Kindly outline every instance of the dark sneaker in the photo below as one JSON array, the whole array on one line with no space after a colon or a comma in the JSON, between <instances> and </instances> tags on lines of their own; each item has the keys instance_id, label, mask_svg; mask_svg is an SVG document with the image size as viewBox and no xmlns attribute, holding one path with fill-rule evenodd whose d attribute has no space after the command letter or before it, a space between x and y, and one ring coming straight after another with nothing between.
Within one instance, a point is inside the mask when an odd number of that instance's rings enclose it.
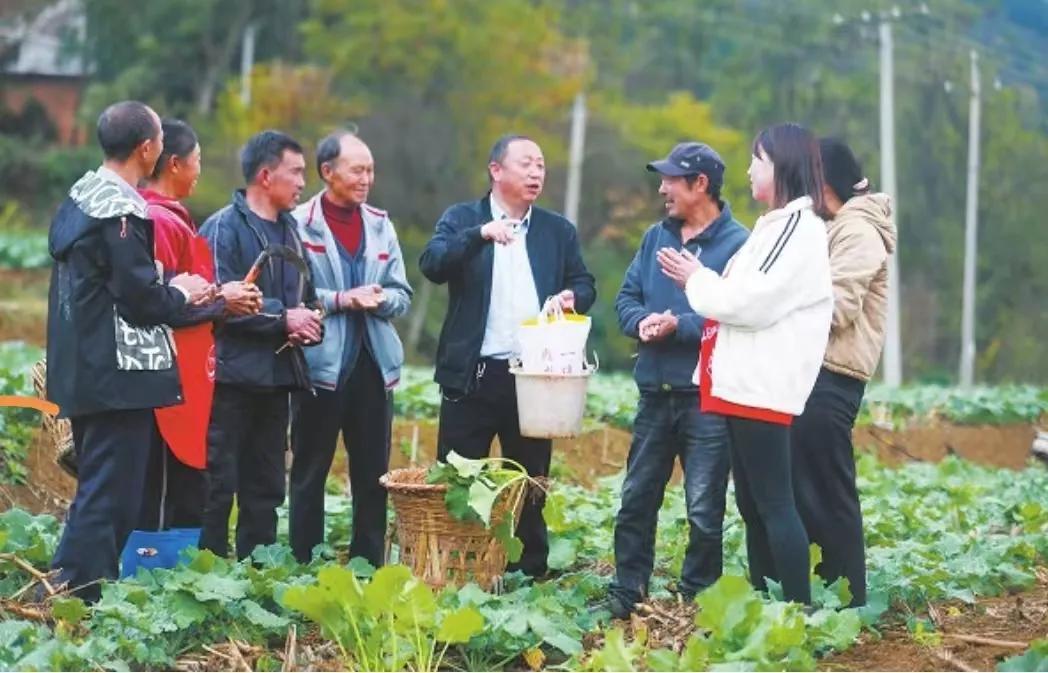
<instances>
[{"instance_id":1,"label":"dark sneaker","mask_svg":"<svg viewBox=\"0 0 1048 673\"><path fill-rule=\"evenodd\" d=\"M593 612L602 611L607 611L611 613L613 619L628 619L634 610L632 606L626 602L626 600L614 594L610 594L592 607Z\"/></svg>"},{"instance_id":2,"label":"dark sneaker","mask_svg":"<svg viewBox=\"0 0 1048 673\"><path fill-rule=\"evenodd\" d=\"M518 562L514 563L509 563L506 568L505 572L509 573L518 571L523 573L534 581L543 581L552 578L549 568L544 564L540 565L533 565L526 566Z\"/></svg>"},{"instance_id":3,"label":"dark sneaker","mask_svg":"<svg viewBox=\"0 0 1048 673\"><path fill-rule=\"evenodd\" d=\"M667 587L672 594L682 603L689 603L693 602L697 594L696 590L683 587L681 584L677 583ZM700 591L705 588L703 586Z\"/></svg>"}]
</instances>

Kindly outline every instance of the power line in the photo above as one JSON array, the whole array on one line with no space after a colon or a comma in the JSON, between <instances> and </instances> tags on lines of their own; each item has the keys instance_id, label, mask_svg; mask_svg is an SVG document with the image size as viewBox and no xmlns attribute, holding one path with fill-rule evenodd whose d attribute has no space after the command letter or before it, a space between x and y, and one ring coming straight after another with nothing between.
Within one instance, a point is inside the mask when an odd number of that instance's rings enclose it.
<instances>
[{"instance_id":1,"label":"power line","mask_svg":"<svg viewBox=\"0 0 1048 673\"><path fill-rule=\"evenodd\" d=\"M839 40L818 40L803 44L781 40L782 27L768 22L758 23L738 14L729 14L706 11L688 15L698 22L720 30L712 40L758 51L763 55L771 54L781 57L809 57L816 63L826 63L818 56L839 51ZM948 52L958 55L956 67L960 67L962 58L966 59L969 48L992 49L986 45L930 22L935 15L920 8L915 12L888 13L894 25L905 31L908 37L916 37L923 46L913 44L911 40L899 40L895 42L895 51L907 61L926 62L927 56L925 49L934 53ZM997 71L1006 78L1038 86L1048 86L1048 68L1043 68L1028 74L1002 62ZM842 28L857 27L866 34L862 39L873 44L877 41L876 31L872 23L879 16L868 12L864 16L850 21L839 15L835 17L835 24ZM905 68L898 68L896 76L909 83L938 83L939 77L923 77L925 70L917 75ZM803 20L825 22L825 16L820 14L794 13L786 16ZM646 67L659 68L656 54L644 61ZM1001 57L993 52L995 60L1002 61ZM1028 59L1027 63L1035 63L1036 59ZM915 18L920 21L903 20Z\"/></svg>"},{"instance_id":2,"label":"power line","mask_svg":"<svg viewBox=\"0 0 1048 673\"><path fill-rule=\"evenodd\" d=\"M1035 53L1030 47L1017 42L1002 46L986 43L963 34L951 31L944 27L931 24L926 25L927 34L917 27L903 24L903 29L915 37L927 39L937 39L939 49L949 49L966 58L969 51L974 49L985 55L991 56L994 60L994 68L1008 76L1034 84L1043 86L1048 85L1048 67L1041 65L1044 59L1043 55ZM1011 63L1015 56L1021 57L1021 62L1027 65L1027 71L1020 70Z\"/></svg>"}]
</instances>

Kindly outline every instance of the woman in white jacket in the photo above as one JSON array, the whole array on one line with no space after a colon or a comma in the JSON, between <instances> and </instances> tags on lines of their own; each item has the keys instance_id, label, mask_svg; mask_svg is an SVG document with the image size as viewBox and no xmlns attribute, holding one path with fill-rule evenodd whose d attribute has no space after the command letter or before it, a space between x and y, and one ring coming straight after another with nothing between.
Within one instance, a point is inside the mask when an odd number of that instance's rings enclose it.
<instances>
[{"instance_id":1,"label":"woman in white jacket","mask_svg":"<svg viewBox=\"0 0 1048 673\"><path fill-rule=\"evenodd\" d=\"M780 582L787 600L810 603L808 538L796 507L791 481L789 424L802 412L820 369L827 342L833 305L824 213L822 170L817 140L807 129L795 124L781 124L762 131L755 140L749 173L753 197L771 208L755 223L751 236L729 263L722 276L702 266L691 253L665 248L658 255L664 272L682 286L693 309L706 318L697 375L702 411L726 415L731 439L731 456L737 503L745 524L751 582L759 589L766 590L766 577Z\"/></svg>"}]
</instances>

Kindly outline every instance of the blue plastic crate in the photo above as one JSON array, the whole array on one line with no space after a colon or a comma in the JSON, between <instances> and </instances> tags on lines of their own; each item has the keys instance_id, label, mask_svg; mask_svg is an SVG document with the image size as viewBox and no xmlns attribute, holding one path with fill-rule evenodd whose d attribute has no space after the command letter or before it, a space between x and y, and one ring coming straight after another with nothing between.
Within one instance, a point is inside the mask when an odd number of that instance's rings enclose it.
<instances>
[{"instance_id":1,"label":"blue plastic crate","mask_svg":"<svg viewBox=\"0 0 1048 673\"><path fill-rule=\"evenodd\" d=\"M175 567L179 561L181 553L184 549L198 547L201 528L176 528L160 531L133 530L129 537L121 556L121 578L133 576L139 568L151 569Z\"/></svg>"}]
</instances>

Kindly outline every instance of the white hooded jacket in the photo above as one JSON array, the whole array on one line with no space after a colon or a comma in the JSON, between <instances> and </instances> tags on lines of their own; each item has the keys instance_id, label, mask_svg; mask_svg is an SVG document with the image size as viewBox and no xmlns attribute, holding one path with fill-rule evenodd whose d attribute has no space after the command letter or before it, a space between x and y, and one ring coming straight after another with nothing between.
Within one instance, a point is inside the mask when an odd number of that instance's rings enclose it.
<instances>
[{"instance_id":1,"label":"white hooded jacket","mask_svg":"<svg viewBox=\"0 0 1048 673\"><path fill-rule=\"evenodd\" d=\"M797 198L779 209L768 212L758 219L749 238L727 265L723 277L703 266L688 279L684 292L696 312L721 323L711 362L713 396L732 403L795 415L801 414L818 374L825 354L833 311L833 297L825 223L813 211L810 197Z\"/></svg>"}]
</instances>

